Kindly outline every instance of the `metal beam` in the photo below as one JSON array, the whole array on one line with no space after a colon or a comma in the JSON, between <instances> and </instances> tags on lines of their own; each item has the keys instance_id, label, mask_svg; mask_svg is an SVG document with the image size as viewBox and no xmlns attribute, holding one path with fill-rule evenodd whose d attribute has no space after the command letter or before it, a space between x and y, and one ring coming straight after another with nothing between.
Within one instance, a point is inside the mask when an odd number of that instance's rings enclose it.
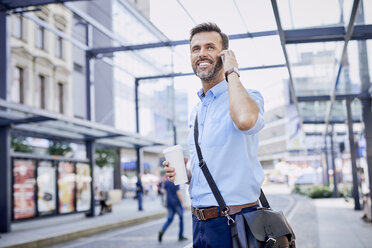
<instances>
[{"instance_id":1,"label":"metal beam","mask_svg":"<svg viewBox=\"0 0 372 248\"><path fill-rule=\"evenodd\" d=\"M4 126L0 128L0 181L2 186L0 188L0 232L11 232L11 209L12 205L11 200L12 185L11 178L10 149L10 134L9 127ZM10 72L9 74L10 56L10 41L9 37L10 25L9 19L6 12L0 12L0 85L0 100L5 101L7 100L9 85L9 80Z\"/></svg>"},{"instance_id":2,"label":"metal beam","mask_svg":"<svg viewBox=\"0 0 372 248\"><path fill-rule=\"evenodd\" d=\"M355 210L359 210L361 209L359 197L357 169L356 159L355 146L354 137L353 126L351 108L351 104L352 100L348 99L346 102L348 130L349 140L350 150L351 162L352 172L353 184L353 188L354 208Z\"/></svg>"},{"instance_id":3,"label":"metal beam","mask_svg":"<svg viewBox=\"0 0 372 248\"><path fill-rule=\"evenodd\" d=\"M324 125L326 123L325 120L308 120L304 119L303 122L303 124L322 124ZM330 119L329 124L345 124L346 120L344 119L340 119L342 120L331 120ZM360 119L355 119L354 118L353 123L360 123L363 121ZM324 133L323 134L324 136Z\"/></svg>"},{"instance_id":4,"label":"metal beam","mask_svg":"<svg viewBox=\"0 0 372 248\"><path fill-rule=\"evenodd\" d=\"M147 80L164 78L179 77L185 76L189 76L196 75L192 72L188 72L190 73L175 73L160 75L151 76L143 77L139 77L136 79L141 80ZM272 65L267 65L251 67L247 67L239 68L239 71L243 71L256 70L264 69L279 68L287 66L284 64L274 64Z\"/></svg>"},{"instance_id":5,"label":"metal beam","mask_svg":"<svg viewBox=\"0 0 372 248\"><path fill-rule=\"evenodd\" d=\"M328 95L319 95L317 96L297 96L298 103L299 102L305 102L324 101L330 101L331 97ZM335 100L346 100L350 99L351 100L356 98L361 100L363 99L367 99L365 100L371 99L371 96L368 94L361 93L363 94L345 94L335 95Z\"/></svg>"},{"instance_id":6,"label":"metal beam","mask_svg":"<svg viewBox=\"0 0 372 248\"><path fill-rule=\"evenodd\" d=\"M342 53L338 70L335 80L335 81L331 89L330 97L330 101L327 107L326 115L325 120L326 118L326 124L325 133L327 133L329 124L332 107L335 100L335 97L336 91L341 73L343 65L345 62L346 57L347 53L347 48L348 44L353 32L354 28L354 24L360 0L354 0L350 18L346 33L344 39L345 41Z\"/></svg>"},{"instance_id":7,"label":"metal beam","mask_svg":"<svg viewBox=\"0 0 372 248\"><path fill-rule=\"evenodd\" d=\"M177 40L175 41L167 41L151 43L132 45L126 45L114 47L106 47L90 49L89 52L93 55L109 53L124 51L130 51L148 49L155 48L168 47L172 47L181 45L185 45L189 44L189 40ZM248 33L229 35L229 39L231 40L249 38L269 36L277 35L277 31L262 31L260 32Z\"/></svg>"},{"instance_id":8,"label":"metal beam","mask_svg":"<svg viewBox=\"0 0 372 248\"><path fill-rule=\"evenodd\" d=\"M10 148L11 144L10 137L10 127L0 127L0 180L2 185L0 188L0 196L2 200L0 202L0 233L5 233L11 231L11 211L12 207L11 198L12 186L11 177L12 173L10 159Z\"/></svg>"},{"instance_id":9,"label":"metal beam","mask_svg":"<svg viewBox=\"0 0 372 248\"><path fill-rule=\"evenodd\" d=\"M109 135L97 137L91 137L85 140L96 140L110 138L122 137L124 135L120 134L109 134Z\"/></svg>"},{"instance_id":10,"label":"metal beam","mask_svg":"<svg viewBox=\"0 0 372 248\"><path fill-rule=\"evenodd\" d=\"M296 108L301 128L302 128L303 124L303 122L300 111L296 96L291 69L291 67L285 45L286 43L286 39L284 31L282 27L278 8L276 0L271 0L271 2L275 18L280 39L283 52L285 59L289 77L289 86L292 100Z\"/></svg>"},{"instance_id":11,"label":"metal beam","mask_svg":"<svg viewBox=\"0 0 372 248\"><path fill-rule=\"evenodd\" d=\"M313 43L316 42L344 41L346 33L345 26L339 26L337 27L320 27L303 29L283 30L283 32L285 39L285 44ZM130 51L146 49L166 47L171 47L189 44L189 40L177 40L173 41L168 41L124 46L96 48L89 51L93 54L100 54L124 51ZM372 39L372 25L356 25L350 38L352 40L361 40ZM250 32L245 33L229 35L230 40L261 37L277 35L279 31L273 30L264 31L249 33Z\"/></svg>"},{"instance_id":12,"label":"metal beam","mask_svg":"<svg viewBox=\"0 0 372 248\"><path fill-rule=\"evenodd\" d=\"M79 0L27 0L29 1L21 0L0 0L0 11L10 10L12 9L29 7L33 6L48 5L46 4L62 3L72 1L81 1Z\"/></svg>"},{"instance_id":13,"label":"metal beam","mask_svg":"<svg viewBox=\"0 0 372 248\"><path fill-rule=\"evenodd\" d=\"M82 18L86 23L91 25L97 30L109 38L116 42L122 46L127 45L128 41L124 40L124 38L111 30L107 28L93 18L89 15L81 10L70 3L65 3L65 6L70 9L73 13ZM135 12L130 5L124 1L119 0L118 3L120 4L135 17L141 23L160 40L165 41L170 40L166 37L159 31L146 19L140 16L136 10ZM151 67L158 71L162 71L162 68L158 67L157 64L151 63L145 57L140 54L133 54L145 64L147 64ZM102 58L102 61L108 64L112 65L107 58ZM117 66L116 67L122 70L124 69Z\"/></svg>"},{"instance_id":14,"label":"metal beam","mask_svg":"<svg viewBox=\"0 0 372 248\"><path fill-rule=\"evenodd\" d=\"M136 133L138 134L140 133L139 116L139 87L139 83L140 79L136 78L135 81L135 112L136 128Z\"/></svg>"},{"instance_id":15,"label":"metal beam","mask_svg":"<svg viewBox=\"0 0 372 248\"><path fill-rule=\"evenodd\" d=\"M142 145L141 141L147 142L153 145L169 145L168 143L154 138L149 138L136 133L126 131L117 129L113 127L98 123L91 122L86 120L70 117L57 113L50 112L45 110L38 109L25 105L7 102L7 101L0 99L0 110L1 107L29 114L40 116L45 116L54 119L63 123L68 123L71 125L81 126L87 128L96 129L97 131L110 133L115 134L115 133L119 134L133 138L132 144L135 145ZM29 125L23 124L15 127L19 129L23 126L23 130L27 129L27 127L34 127L34 125ZM75 132L74 135L80 138L85 139L77 132ZM62 135L57 133L61 131L54 128L56 135ZM34 131L39 132L46 131L44 130L39 130L35 129ZM134 143L133 142L137 139L139 141L138 144ZM51 128L48 129L52 130Z\"/></svg>"},{"instance_id":16,"label":"metal beam","mask_svg":"<svg viewBox=\"0 0 372 248\"><path fill-rule=\"evenodd\" d=\"M330 182L329 177L329 166L330 168L329 162L328 147L327 140L327 136L328 135L324 136L325 147L324 151L325 149L325 155L326 167L324 172L324 168L323 168L325 179L326 186L327 184L328 186Z\"/></svg>"},{"instance_id":17,"label":"metal beam","mask_svg":"<svg viewBox=\"0 0 372 248\"><path fill-rule=\"evenodd\" d=\"M286 44L312 43L317 42L343 41L346 35L346 31L344 26L340 26L336 27L326 27L314 28L300 29L288 30L284 31L286 40ZM351 36L350 40L361 40L372 39L372 25L355 25L354 30Z\"/></svg>"},{"instance_id":18,"label":"metal beam","mask_svg":"<svg viewBox=\"0 0 372 248\"><path fill-rule=\"evenodd\" d=\"M338 197L338 184L337 186L338 181L336 172L335 155L334 138L333 140L334 130L333 125L331 125L331 132L330 136L331 150L332 166L333 174L333 197Z\"/></svg>"},{"instance_id":19,"label":"metal beam","mask_svg":"<svg viewBox=\"0 0 372 248\"><path fill-rule=\"evenodd\" d=\"M86 144L86 152L87 158L89 162L90 168L90 174L91 178L90 185L90 195L91 193L90 202L90 209L88 213L85 215L88 217L94 217L95 215L95 195L94 184L95 186L94 179L94 170L95 160L94 156L95 152L95 145L93 141L87 141Z\"/></svg>"},{"instance_id":20,"label":"metal beam","mask_svg":"<svg viewBox=\"0 0 372 248\"><path fill-rule=\"evenodd\" d=\"M17 125L17 124L32 123L41 122L50 120L54 120L52 118L43 116L34 116L32 117L19 119L13 120L8 120L0 122L0 126Z\"/></svg>"}]
</instances>

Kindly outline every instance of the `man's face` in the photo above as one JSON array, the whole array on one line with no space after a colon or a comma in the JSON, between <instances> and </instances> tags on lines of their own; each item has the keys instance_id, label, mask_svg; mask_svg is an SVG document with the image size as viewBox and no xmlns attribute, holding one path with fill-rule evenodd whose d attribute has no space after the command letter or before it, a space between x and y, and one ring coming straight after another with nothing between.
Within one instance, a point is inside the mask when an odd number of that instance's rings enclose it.
<instances>
[{"instance_id":1,"label":"man's face","mask_svg":"<svg viewBox=\"0 0 372 248\"><path fill-rule=\"evenodd\" d=\"M222 39L220 35L216 32L212 31L213 32L203 32L195 34L192 39L190 43L191 62L194 73L202 80L209 81L216 78L220 71L223 65L222 61L218 55L222 48Z\"/></svg>"}]
</instances>

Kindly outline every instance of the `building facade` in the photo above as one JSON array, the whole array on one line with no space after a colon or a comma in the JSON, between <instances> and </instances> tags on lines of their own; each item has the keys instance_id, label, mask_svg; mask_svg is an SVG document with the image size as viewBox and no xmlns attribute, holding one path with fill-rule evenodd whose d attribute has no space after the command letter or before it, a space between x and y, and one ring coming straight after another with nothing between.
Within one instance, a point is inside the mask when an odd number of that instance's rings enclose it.
<instances>
[{"instance_id":1,"label":"building facade","mask_svg":"<svg viewBox=\"0 0 372 248\"><path fill-rule=\"evenodd\" d=\"M73 115L72 108L73 104L72 97L72 47L70 43L43 28L33 21L21 15L15 14L11 16L11 80L9 96L10 101L71 116ZM41 7L40 11L33 12L28 14L34 16L67 35L71 35L72 25L72 13L62 5L55 4Z\"/></svg>"}]
</instances>

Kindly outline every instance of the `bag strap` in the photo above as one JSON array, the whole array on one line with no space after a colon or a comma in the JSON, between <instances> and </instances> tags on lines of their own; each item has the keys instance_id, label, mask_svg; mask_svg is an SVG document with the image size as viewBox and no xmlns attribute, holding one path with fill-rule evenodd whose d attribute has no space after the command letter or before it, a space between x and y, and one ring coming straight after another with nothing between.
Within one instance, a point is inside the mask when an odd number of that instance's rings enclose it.
<instances>
[{"instance_id":1,"label":"bag strap","mask_svg":"<svg viewBox=\"0 0 372 248\"><path fill-rule=\"evenodd\" d=\"M197 153L199 160L199 166L201 169L215 197L222 212L226 212L227 211L227 207L225 202L213 178L211 175L209 170L203 158L201 151L201 149L198 143L198 138L199 134L198 129L198 120L197 115L196 115L194 127L194 137L196 148Z\"/></svg>"},{"instance_id":2,"label":"bag strap","mask_svg":"<svg viewBox=\"0 0 372 248\"><path fill-rule=\"evenodd\" d=\"M225 202L213 178L210 173L208 168L203 158L202 154L201 149L198 143L198 138L199 134L198 129L198 121L197 114L196 114L194 126L194 139L197 153L199 161L199 166L202 170L203 173L206 178L206 179L219 206L222 211L222 212L226 212L228 208L227 207ZM259 200L260 202L262 207L266 208L270 208L270 206L266 197L262 189L263 188L261 188Z\"/></svg>"}]
</instances>

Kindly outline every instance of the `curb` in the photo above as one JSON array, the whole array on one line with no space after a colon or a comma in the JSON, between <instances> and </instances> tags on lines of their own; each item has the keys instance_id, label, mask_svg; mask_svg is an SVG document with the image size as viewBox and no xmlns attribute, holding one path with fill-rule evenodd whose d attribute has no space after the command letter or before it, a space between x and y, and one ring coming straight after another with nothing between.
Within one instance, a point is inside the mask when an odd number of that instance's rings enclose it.
<instances>
[{"instance_id":1,"label":"curb","mask_svg":"<svg viewBox=\"0 0 372 248\"><path fill-rule=\"evenodd\" d=\"M13 245L5 246L7 248L34 248L45 247L69 241L83 237L90 236L98 233L120 228L126 227L145 222L151 220L162 218L167 216L167 212L158 213L151 215L145 216L134 219L128 220L123 221L95 227L75 232L62 234L60 235L46 238L32 241Z\"/></svg>"}]
</instances>

